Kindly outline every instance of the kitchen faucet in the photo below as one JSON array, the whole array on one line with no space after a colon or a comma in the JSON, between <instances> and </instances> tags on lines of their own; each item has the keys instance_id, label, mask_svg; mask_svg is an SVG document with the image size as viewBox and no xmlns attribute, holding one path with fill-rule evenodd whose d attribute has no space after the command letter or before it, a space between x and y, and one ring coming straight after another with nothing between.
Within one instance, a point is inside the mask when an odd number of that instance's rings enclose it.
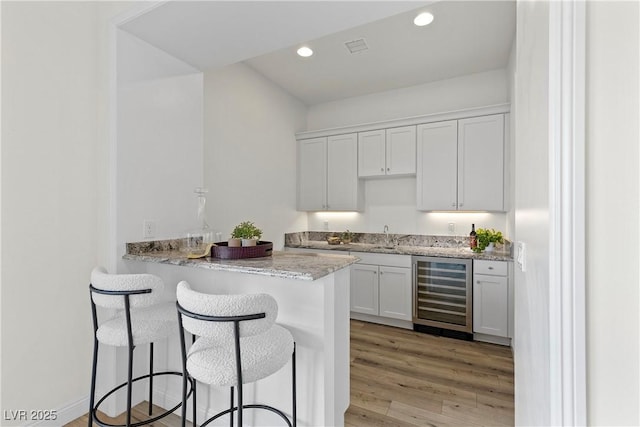
<instances>
[{"instance_id":1,"label":"kitchen faucet","mask_svg":"<svg viewBox=\"0 0 640 427\"><path fill-rule=\"evenodd\" d=\"M388 232L389 228L388 225L384 225L383 231L385 235L385 245L388 246L390 245L389 239L389 235Z\"/></svg>"}]
</instances>

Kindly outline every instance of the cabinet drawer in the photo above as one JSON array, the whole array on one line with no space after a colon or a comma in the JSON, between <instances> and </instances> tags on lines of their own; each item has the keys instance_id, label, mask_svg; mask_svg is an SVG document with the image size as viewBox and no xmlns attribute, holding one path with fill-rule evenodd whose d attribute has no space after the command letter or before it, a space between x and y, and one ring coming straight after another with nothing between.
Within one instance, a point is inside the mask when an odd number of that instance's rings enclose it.
<instances>
[{"instance_id":1,"label":"cabinet drawer","mask_svg":"<svg viewBox=\"0 0 640 427\"><path fill-rule=\"evenodd\" d=\"M507 276L508 273L507 268L507 262L503 261L494 261L478 260L474 260L473 264L474 270L474 274L479 274L499 276Z\"/></svg>"},{"instance_id":2,"label":"cabinet drawer","mask_svg":"<svg viewBox=\"0 0 640 427\"><path fill-rule=\"evenodd\" d=\"M357 264L368 264L384 266L403 267L411 268L411 256L405 255L383 254L377 253L357 252L351 251L350 255L356 256L361 259Z\"/></svg>"}]
</instances>

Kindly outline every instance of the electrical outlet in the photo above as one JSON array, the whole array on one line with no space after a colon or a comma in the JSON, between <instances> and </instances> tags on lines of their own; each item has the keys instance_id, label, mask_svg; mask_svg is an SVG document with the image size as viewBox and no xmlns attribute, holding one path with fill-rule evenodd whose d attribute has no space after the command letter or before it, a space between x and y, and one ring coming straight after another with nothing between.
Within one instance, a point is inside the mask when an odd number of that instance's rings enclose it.
<instances>
[{"instance_id":1,"label":"electrical outlet","mask_svg":"<svg viewBox=\"0 0 640 427\"><path fill-rule=\"evenodd\" d=\"M324 230L327 231L329 230L329 221L327 220L325 220L323 224L324 226Z\"/></svg>"},{"instance_id":2,"label":"electrical outlet","mask_svg":"<svg viewBox=\"0 0 640 427\"><path fill-rule=\"evenodd\" d=\"M156 234L156 225L155 221L151 220L144 220L143 223L143 238L154 238Z\"/></svg>"},{"instance_id":3,"label":"electrical outlet","mask_svg":"<svg viewBox=\"0 0 640 427\"><path fill-rule=\"evenodd\" d=\"M455 234L455 230L456 228L455 226L456 224L452 222L448 223L448 230L450 234Z\"/></svg>"}]
</instances>

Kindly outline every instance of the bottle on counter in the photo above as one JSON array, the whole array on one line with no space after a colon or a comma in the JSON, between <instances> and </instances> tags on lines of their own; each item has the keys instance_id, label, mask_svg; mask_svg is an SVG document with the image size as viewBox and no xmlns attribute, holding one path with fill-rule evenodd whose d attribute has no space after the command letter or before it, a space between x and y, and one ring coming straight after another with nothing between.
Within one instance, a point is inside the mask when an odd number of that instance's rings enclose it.
<instances>
[{"instance_id":1,"label":"bottle on counter","mask_svg":"<svg viewBox=\"0 0 640 427\"><path fill-rule=\"evenodd\" d=\"M472 224L472 229L470 233L470 247L472 250L476 248L477 246L477 235L475 229L475 224Z\"/></svg>"}]
</instances>

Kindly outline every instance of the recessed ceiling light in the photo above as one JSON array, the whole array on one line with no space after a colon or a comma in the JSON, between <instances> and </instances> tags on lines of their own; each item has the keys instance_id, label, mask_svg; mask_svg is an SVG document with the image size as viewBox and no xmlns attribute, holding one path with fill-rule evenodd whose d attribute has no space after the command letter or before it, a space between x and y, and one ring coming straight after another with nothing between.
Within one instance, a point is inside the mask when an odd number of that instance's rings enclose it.
<instances>
[{"instance_id":1,"label":"recessed ceiling light","mask_svg":"<svg viewBox=\"0 0 640 427\"><path fill-rule=\"evenodd\" d=\"M304 47L300 47L297 51L297 54L302 57L309 57L313 55L313 50L306 46L302 46Z\"/></svg>"},{"instance_id":2,"label":"recessed ceiling light","mask_svg":"<svg viewBox=\"0 0 640 427\"><path fill-rule=\"evenodd\" d=\"M414 20L414 24L417 26L425 26L429 24L434 20L434 16L430 13L426 12L423 12L416 16Z\"/></svg>"}]
</instances>

